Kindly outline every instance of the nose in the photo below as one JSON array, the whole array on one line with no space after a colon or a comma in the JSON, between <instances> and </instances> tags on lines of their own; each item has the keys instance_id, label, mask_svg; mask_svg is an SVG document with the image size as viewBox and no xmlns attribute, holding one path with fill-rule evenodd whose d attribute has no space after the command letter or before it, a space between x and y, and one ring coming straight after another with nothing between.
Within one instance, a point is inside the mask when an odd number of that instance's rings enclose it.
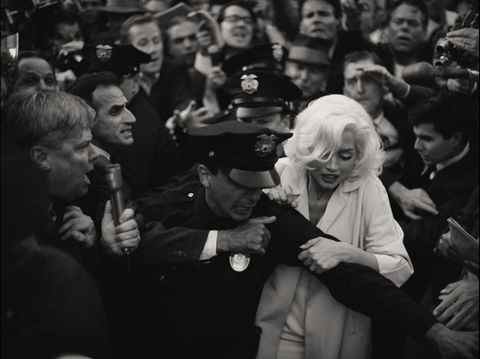
<instances>
[{"instance_id":1,"label":"nose","mask_svg":"<svg viewBox=\"0 0 480 359\"><path fill-rule=\"evenodd\" d=\"M419 139L417 138L415 141L414 145L414 149L418 151L419 150L420 150L422 146L421 147L421 143Z\"/></svg>"},{"instance_id":2,"label":"nose","mask_svg":"<svg viewBox=\"0 0 480 359\"><path fill-rule=\"evenodd\" d=\"M124 115L123 117L123 121L126 123L134 123L136 122L136 118L131 112L131 111L126 108L125 109Z\"/></svg>"},{"instance_id":3,"label":"nose","mask_svg":"<svg viewBox=\"0 0 480 359\"><path fill-rule=\"evenodd\" d=\"M326 165L326 169L331 172L335 172L338 168L338 164L337 159L335 155L333 155L329 160Z\"/></svg>"},{"instance_id":4,"label":"nose","mask_svg":"<svg viewBox=\"0 0 480 359\"><path fill-rule=\"evenodd\" d=\"M362 79L360 78L358 78L356 82L356 90L358 93L362 93L364 92L364 88Z\"/></svg>"}]
</instances>

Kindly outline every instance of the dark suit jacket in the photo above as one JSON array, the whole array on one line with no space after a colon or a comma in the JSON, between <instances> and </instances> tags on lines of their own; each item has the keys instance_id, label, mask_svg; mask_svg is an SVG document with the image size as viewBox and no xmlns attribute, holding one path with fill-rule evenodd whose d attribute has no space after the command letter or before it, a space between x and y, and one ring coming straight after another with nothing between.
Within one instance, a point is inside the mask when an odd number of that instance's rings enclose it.
<instances>
[{"instance_id":1,"label":"dark suit jacket","mask_svg":"<svg viewBox=\"0 0 480 359\"><path fill-rule=\"evenodd\" d=\"M128 105L128 108L136 118L136 122L133 125L133 135L135 141L133 145L115 150L115 155L122 167L122 172L124 177L128 182L132 190L132 195L134 198L151 188L163 184L172 176L176 173L179 157L176 145L148 98L142 89L134 97Z\"/></svg>"},{"instance_id":2,"label":"dark suit jacket","mask_svg":"<svg viewBox=\"0 0 480 359\"><path fill-rule=\"evenodd\" d=\"M220 255L205 263L198 260L206 241L208 229L232 229L240 224L227 219L216 217L206 205L202 185L191 175L185 177L183 182L168 190L150 194L140 201L139 209L148 221L160 220L168 230L157 229L154 224L145 234L141 246L136 254L140 263L145 263L144 276L150 275L149 292L159 291L158 297L166 301L166 309L162 312L180 342L194 346L196 350L206 350L210 358L222 358L236 347L235 343L242 342L252 343L252 334L256 309L263 284L276 264L301 265L297 258L301 244L317 236L331 237L323 233L292 208L280 206L263 196L255 208L252 216L276 216L276 221L266 227L271 231L272 239L266 255L262 257L253 256L249 267L245 272L237 273L230 268L228 255ZM353 309L374 317L393 322L413 335L422 336L435 321L429 313L422 310L388 280L369 268L354 264L342 264L318 277L328 286L336 299ZM162 264L160 258L168 260Z\"/></svg>"}]
</instances>

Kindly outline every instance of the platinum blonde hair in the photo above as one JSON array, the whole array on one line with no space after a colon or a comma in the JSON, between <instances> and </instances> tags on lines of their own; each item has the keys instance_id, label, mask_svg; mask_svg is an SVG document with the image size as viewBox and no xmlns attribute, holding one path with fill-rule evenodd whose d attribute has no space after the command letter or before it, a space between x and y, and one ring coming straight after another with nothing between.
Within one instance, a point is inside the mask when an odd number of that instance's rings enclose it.
<instances>
[{"instance_id":1,"label":"platinum blonde hair","mask_svg":"<svg viewBox=\"0 0 480 359\"><path fill-rule=\"evenodd\" d=\"M359 103L354 100L342 95L327 95L314 101L298 115L293 135L288 141L285 147L286 154L294 164L307 170L311 170L315 167L315 163L327 163L338 149L342 141L342 136L345 131L350 131L354 134L357 157L354 169L349 179L353 180L371 173L376 175L380 174L384 157L384 153L381 147L381 141L374 128L371 118Z\"/></svg>"}]
</instances>

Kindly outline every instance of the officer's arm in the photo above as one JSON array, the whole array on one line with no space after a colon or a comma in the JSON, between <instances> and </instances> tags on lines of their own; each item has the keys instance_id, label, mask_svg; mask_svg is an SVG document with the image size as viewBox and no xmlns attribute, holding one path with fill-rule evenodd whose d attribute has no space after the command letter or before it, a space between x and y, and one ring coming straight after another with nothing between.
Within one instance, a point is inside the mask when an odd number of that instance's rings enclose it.
<instances>
[{"instance_id":1,"label":"officer's arm","mask_svg":"<svg viewBox=\"0 0 480 359\"><path fill-rule=\"evenodd\" d=\"M315 274L329 289L334 298L351 309L362 313L371 317L371 318L394 323L411 335L418 338L423 338L425 334L433 325L436 321L432 315L415 302L392 282L373 269L361 265L348 263L341 263L336 267L320 275ZM272 237L271 244L268 250L280 263L299 266L304 265L296 258L301 251L299 246L312 238L320 236L336 240L331 236L325 234L307 220L300 214L293 209L262 200L261 204L265 215L276 216L277 220L269 226Z\"/></svg>"}]
</instances>

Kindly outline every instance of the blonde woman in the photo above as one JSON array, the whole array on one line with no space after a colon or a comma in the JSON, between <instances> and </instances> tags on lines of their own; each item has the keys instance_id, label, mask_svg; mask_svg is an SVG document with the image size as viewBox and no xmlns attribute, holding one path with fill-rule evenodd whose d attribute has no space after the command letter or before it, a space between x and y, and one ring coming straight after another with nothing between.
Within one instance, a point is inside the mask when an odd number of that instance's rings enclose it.
<instances>
[{"instance_id":1,"label":"blonde woman","mask_svg":"<svg viewBox=\"0 0 480 359\"><path fill-rule=\"evenodd\" d=\"M295 198L294 205L297 210L326 233L336 236L341 242L316 240L304 246L304 250L299 256L312 271L320 272L331 268L342 262L351 262L366 265L376 270L399 286L407 280L413 272L409 257L403 245L403 233L393 217L386 191L378 178L383 158L379 139L368 115L359 103L342 95L329 95L316 100L298 116L294 135L286 144L287 157L279 161L276 166L281 178L281 186L268 193L270 197L278 200ZM263 329L257 358L266 359L359 359L368 358L370 354L370 319L364 315L350 310L333 299L328 289L307 270L293 267L278 266L264 287L257 315L257 324ZM312 263L312 258L324 264L320 267Z\"/></svg>"}]
</instances>

